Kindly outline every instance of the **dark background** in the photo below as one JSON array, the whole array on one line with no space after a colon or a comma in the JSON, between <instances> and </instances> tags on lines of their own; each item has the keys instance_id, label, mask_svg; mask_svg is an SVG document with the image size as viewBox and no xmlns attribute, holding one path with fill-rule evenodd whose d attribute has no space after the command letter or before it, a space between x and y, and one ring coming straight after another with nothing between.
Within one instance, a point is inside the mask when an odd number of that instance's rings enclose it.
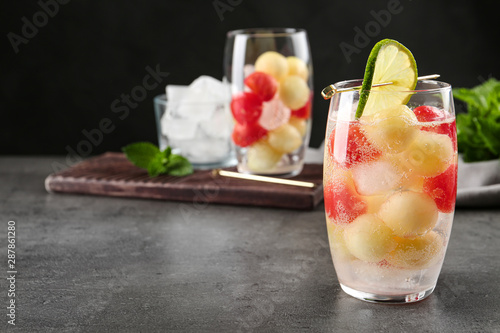
<instances>
[{"instance_id":1,"label":"dark background","mask_svg":"<svg viewBox=\"0 0 500 333\"><path fill-rule=\"evenodd\" d=\"M498 14L495 1L400 1L401 12L390 16L390 22L368 37L369 43L347 59L341 51L340 43L355 45L355 27L364 31L367 24L376 22L372 13L386 10L391 1L275 1L233 0L207 1L165 0L110 0L106 1L60 0L57 13L43 22L42 7L39 1L2 1L0 8L0 25L2 34L0 72L0 154L65 154L76 149L85 136L82 131L98 128L103 117L110 119L113 130L103 134L101 142L92 146L85 155L119 150L128 143L145 140L156 142L152 97L162 93L166 84L188 84L200 75L210 75L221 80L223 52L226 32L234 29L254 27L298 27L308 31L313 56L315 96L313 130L311 146L318 146L323 140L328 104L319 97L322 87L339 80L362 77L369 52L375 43L384 38L395 38L413 51L421 75L439 73L442 79L457 87L471 87L492 76L499 78ZM147 97L122 118L111 110L111 103L142 83L147 66L169 73L155 90L148 91ZM10 32L22 37L23 17L33 24L34 16L41 21L37 34L19 44L17 54L8 37ZM43 3L55 3L55 0L42 0Z\"/></svg>"}]
</instances>

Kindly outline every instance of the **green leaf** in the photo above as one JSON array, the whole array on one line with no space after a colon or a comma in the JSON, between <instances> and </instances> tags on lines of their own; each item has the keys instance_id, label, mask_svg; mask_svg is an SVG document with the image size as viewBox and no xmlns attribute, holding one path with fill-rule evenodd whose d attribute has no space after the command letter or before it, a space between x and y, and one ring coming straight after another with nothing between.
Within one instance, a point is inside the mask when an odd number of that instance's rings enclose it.
<instances>
[{"instance_id":1,"label":"green leaf","mask_svg":"<svg viewBox=\"0 0 500 333\"><path fill-rule=\"evenodd\" d=\"M479 111L487 113L494 108L498 109L499 103L500 81L498 81L492 78L482 84L475 87L471 89L463 88L459 88L453 89L454 98L461 100L467 103L469 107L475 107Z\"/></svg>"},{"instance_id":2,"label":"green leaf","mask_svg":"<svg viewBox=\"0 0 500 333\"><path fill-rule=\"evenodd\" d=\"M193 167L187 159L179 155L173 154L171 152L171 146L162 151L155 145L148 142L139 142L123 147L122 149L125 153L127 158L134 164L139 167L147 170L150 177L155 177L161 174L168 174L176 176L184 176L193 173Z\"/></svg>"},{"instance_id":3,"label":"green leaf","mask_svg":"<svg viewBox=\"0 0 500 333\"><path fill-rule=\"evenodd\" d=\"M477 126L480 130L478 132L482 139L486 147L496 156L500 156L500 123L496 123L493 119L485 118L480 120L476 118Z\"/></svg>"},{"instance_id":4,"label":"green leaf","mask_svg":"<svg viewBox=\"0 0 500 333\"><path fill-rule=\"evenodd\" d=\"M480 149L468 147L463 152L463 160L466 162L476 162L480 161L491 160L496 158L489 150L485 149Z\"/></svg>"},{"instance_id":5,"label":"green leaf","mask_svg":"<svg viewBox=\"0 0 500 333\"><path fill-rule=\"evenodd\" d=\"M147 168L149 176L154 177L167 172L167 166L168 160L165 156L164 152L158 152L152 159L149 164Z\"/></svg>"},{"instance_id":6,"label":"green leaf","mask_svg":"<svg viewBox=\"0 0 500 333\"><path fill-rule=\"evenodd\" d=\"M185 158L182 156L174 154L171 154L167 165L167 170L168 174L175 176L183 176L188 175L193 173L193 168L189 161Z\"/></svg>"},{"instance_id":7,"label":"green leaf","mask_svg":"<svg viewBox=\"0 0 500 333\"><path fill-rule=\"evenodd\" d=\"M165 150L163 152L166 158L169 158L171 154L171 150L172 150L170 146L167 146Z\"/></svg>"},{"instance_id":8,"label":"green leaf","mask_svg":"<svg viewBox=\"0 0 500 333\"><path fill-rule=\"evenodd\" d=\"M459 152L463 153L463 157L466 162L489 160L500 157L500 82L492 78L471 89L461 88L457 88L453 89L453 95L455 99L464 101L467 105L467 114L458 114L456 119L457 127L457 139Z\"/></svg>"},{"instance_id":9,"label":"green leaf","mask_svg":"<svg viewBox=\"0 0 500 333\"><path fill-rule=\"evenodd\" d=\"M123 151L128 159L135 165L141 168L147 169L150 163L160 151L157 146L148 142L140 142L136 143L130 144L122 148Z\"/></svg>"}]
</instances>

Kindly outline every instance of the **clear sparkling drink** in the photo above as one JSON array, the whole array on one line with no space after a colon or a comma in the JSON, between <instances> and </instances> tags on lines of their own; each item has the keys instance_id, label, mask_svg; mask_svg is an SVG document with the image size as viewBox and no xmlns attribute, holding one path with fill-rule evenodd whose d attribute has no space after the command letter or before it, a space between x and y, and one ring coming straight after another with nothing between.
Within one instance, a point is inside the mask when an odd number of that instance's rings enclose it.
<instances>
[{"instance_id":1,"label":"clear sparkling drink","mask_svg":"<svg viewBox=\"0 0 500 333\"><path fill-rule=\"evenodd\" d=\"M378 110L358 119L353 116L360 95L357 91L341 93L332 98L326 134L324 164L324 194L327 228L331 252L337 276L343 290L353 296L367 301L400 303L419 301L428 296L434 290L443 262L451 230L456 193L457 159L456 127L450 86L440 82L424 81L417 84L417 89L410 94L408 103ZM342 82L336 85L352 86L360 83L354 80Z\"/></svg>"}]
</instances>

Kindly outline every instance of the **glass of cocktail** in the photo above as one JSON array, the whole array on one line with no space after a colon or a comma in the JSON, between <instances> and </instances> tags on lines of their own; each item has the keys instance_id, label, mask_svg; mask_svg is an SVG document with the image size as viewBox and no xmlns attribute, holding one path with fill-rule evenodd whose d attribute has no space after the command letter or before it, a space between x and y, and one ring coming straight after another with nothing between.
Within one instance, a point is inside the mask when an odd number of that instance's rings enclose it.
<instances>
[{"instance_id":1,"label":"glass of cocktail","mask_svg":"<svg viewBox=\"0 0 500 333\"><path fill-rule=\"evenodd\" d=\"M451 86L447 83L430 80L417 80L416 67L409 61L412 71L410 84L400 82L398 78L390 77L391 85L375 88L370 85L383 81L375 68L374 82L365 85L367 78L340 82L333 85L338 91L331 99L327 126L324 162L324 195L327 226L331 252L337 276L343 290L356 298L372 302L405 303L418 301L431 294L437 283L451 231L456 196L457 148L454 108ZM379 61L383 61L382 52L408 52L412 60L411 53L401 45L392 41L380 49ZM354 87L364 86L360 91ZM374 67L383 65L377 62Z\"/></svg>"}]
</instances>

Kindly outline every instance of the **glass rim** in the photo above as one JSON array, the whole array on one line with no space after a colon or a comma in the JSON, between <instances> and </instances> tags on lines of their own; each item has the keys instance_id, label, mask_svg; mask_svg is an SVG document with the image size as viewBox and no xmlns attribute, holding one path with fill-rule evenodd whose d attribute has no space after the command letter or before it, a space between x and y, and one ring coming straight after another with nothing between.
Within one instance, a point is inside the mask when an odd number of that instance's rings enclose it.
<instances>
[{"instance_id":1,"label":"glass rim","mask_svg":"<svg viewBox=\"0 0 500 333\"><path fill-rule=\"evenodd\" d=\"M227 37L232 37L238 35L245 35L249 37L260 38L279 37L283 37L288 36L299 33L307 33L306 29L300 28L276 27L269 27L265 28L248 28L232 30L227 32Z\"/></svg>"},{"instance_id":2,"label":"glass rim","mask_svg":"<svg viewBox=\"0 0 500 333\"><path fill-rule=\"evenodd\" d=\"M439 92L445 90L451 90L452 88L451 84L442 81L434 80L418 80L417 84L420 83L424 83L429 84L437 86L436 87L425 89L403 90L389 90L391 91L385 90L368 90L368 92L380 94L387 93L434 93ZM351 79L349 80L345 80L334 83L334 85L337 89L344 88L348 88L354 86L361 86L364 79ZM359 92L360 89L353 91Z\"/></svg>"}]
</instances>

